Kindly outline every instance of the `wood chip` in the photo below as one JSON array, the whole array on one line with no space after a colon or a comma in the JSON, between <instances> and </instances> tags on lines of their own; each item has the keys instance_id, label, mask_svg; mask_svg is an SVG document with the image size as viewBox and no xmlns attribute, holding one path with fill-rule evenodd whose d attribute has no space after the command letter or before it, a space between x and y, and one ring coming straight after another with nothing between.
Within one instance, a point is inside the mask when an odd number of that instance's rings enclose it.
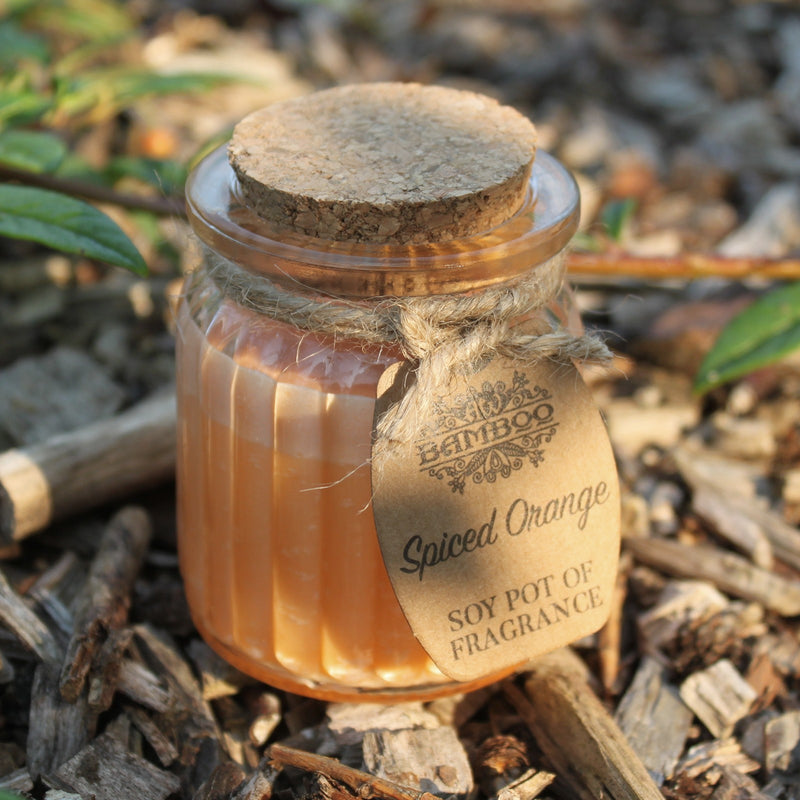
<instances>
[{"instance_id":1,"label":"wood chip","mask_svg":"<svg viewBox=\"0 0 800 800\"><path fill-rule=\"evenodd\" d=\"M789 773L800 771L800 711L789 711L766 723L764 730L765 767L769 775L776 772Z\"/></svg>"},{"instance_id":2,"label":"wood chip","mask_svg":"<svg viewBox=\"0 0 800 800\"><path fill-rule=\"evenodd\" d=\"M693 717L692 713L682 701L677 688L668 683L666 669L654 658L644 657L631 684L617 707L615 719L654 780L659 785L672 776L676 765L683 751Z\"/></svg>"},{"instance_id":3,"label":"wood chip","mask_svg":"<svg viewBox=\"0 0 800 800\"><path fill-rule=\"evenodd\" d=\"M142 734L152 748L164 768L169 766L178 758L178 752L174 744L160 729L152 717L143 710L129 705L125 708L127 715Z\"/></svg>"},{"instance_id":4,"label":"wood chip","mask_svg":"<svg viewBox=\"0 0 800 800\"><path fill-rule=\"evenodd\" d=\"M784 616L795 616L800 614L800 582L781 577L772 572L759 568L737 555L713 547L688 545L676 541L628 538L624 540L624 547L631 552L637 560L675 576L709 581L722 591L746 599L761 603L765 608Z\"/></svg>"},{"instance_id":5,"label":"wood chip","mask_svg":"<svg viewBox=\"0 0 800 800\"><path fill-rule=\"evenodd\" d=\"M243 783L245 775L241 768L236 764L229 762L224 762L217 766L208 779L198 790L195 794L193 800L227 800L236 789Z\"/></svg>"},{"instance_id":6,"label":"wood chip","mask_svg":"<svg viewBox=\"0 0 800 800\"><path fill-rule=\"evenodd\" d=\"M193 639L189 644L187 651L201 677L203 698L207 700L211 700L237 694L243 687L255 684L256 681L225 661L204 642L199 639Z\"/></svg>"},{"instance_id":7,"label":"wood chip","mask_svg":"<svg viewBox=\"0 0 800 800\"><path fill-rule=\"evenodd\" d=\"M250 720L244 709L233 697L222 697L213 702L213 707L219 721L220 731L220 740L230 759L248 770L256 766L259 760L259 756L250 738Z\"/></svg>"},{"instance_id":8,"label":"wood chip","mask_svg":"<svg viewBox=\"0 0 800 800\"><path fill-rule=\"evenodd\" d=\"M180 782L177 776L156 767L145 760L129 752L113 737L103 734L95 739L56 771L50 780L56 782L56 787L78 792L83 796L91 797L95 800L117 800L121 797L130 797L139 800L165 800L180 789Z\"/></svg>"},{"instance_id":9,"label":"wood chip","mask_svg":"<svg viewBox=\"0 0 800 800\"><path fill-rule=\"evenodd\" d=\"M201 689L189 666L176 647L165 634L160 634L147 625L136 625L136 641L142 650L145 659L166 684L171 698L169 707L154 718L165 735L176 744L179 755L172 768L180 777L184 793L194 794L209 777L218 764L225 760L217 725L208 702L203 699Z\"/></svg>"},{"instance_id":10,"label":"wood chip","mask_svg":"<svg viewBox=\"0 0 800 800\"><path fill-rule=\"evenodd\" d=\"M171 693L157 676L142 663L129 658L121 660L118 681L118 689L128 697L146 707L158 712L165 712L171 705Z\"/></svg>"},{"instance_id":11,"label":"wood chip","mask_svg":"<svg viewBox=\"0 0 800 800\"><path fill-rule=\"evenodd\" d=\"M271 800L274 784L280 771L271 766L268 758L261 761L259 766L231 795L229 800Z\"/></svg>"},{"instance_id":12,"label":"wood chip","mask_svg":"<svg viewBox=\"0 0 800 800\"><path fill-rule=\"evenodd\" d=\"M647 648L666 648L674 641L683 627L694 620L706 618L712 614L727 607L729 601L710 583L699 581L669 581L662 590L654 606L637 617L637 624L640 635L647 644Z\"/></svg>"},{"instance_id":13,"label":"wood chip","mask_svg":"<svg viewBox=\"0 0 800 800\"><path fill-rule=\"evenodd\" d=\"M767 569L772 569L773 557L772 546L762 528L753 519L737 510L730 502L730 498L725 494L705 485L694 492L692 500L692 508L696 514L707 522L715 532L748 557L758 566Z\"/></svg>"},{"instance_id":14,"label":"wood chip","mask_svg":"<svg viewBox=\"0 0 800 800\"><path fill-rule=\"evenodd\" d=\"M411 787L436 793L466 795L473 789L472 773L466 753L454 730L449 727L438 727L432 730L426 729L390 731L370 731L365 734L363 742L363 757L367 770L378 777Z\"/></svg>"},{"instance_id":15,"label":"wood chip","mask_svg":"<svg viewBox=\"0 0 800 800\"><path fill-rule=\"evenodd\" d=\"M433 714L423 708L421 703L401 703L389 705L380 705L373 703L332 703L327 708L328 728L339 745L360 744L367 731L395 731L407 729L432 729L440 727L441 723Z\"/></svg>"},{"instance_id":16,"label":"wood chip","mask_svg":"<svg viewBox=\"0 0 800 800\"><path fill-rule=\"evenodd\" d=\"M15 770L7 774L0 777L0 790L11 792L27 793L32 791L34 787L34 782L28 769L23 767Z\"/></svg>"},{"instance_id":17,"label":"wood chip","mask_svg":"<svg viewBox=\"0 0 800 800\"><path fill-rule=\"evenodd\" d=\"M281 702L277 695L271 692L263 692L249 702L250 711L254 715L249 727L249 734L251 742L258 747L263 746L268 740L281 721Z\"/></svg>"},{"instance_id":18,"label":"wood chip","mask_svg":"<svg viewBox=\"0 0 800 800\"><path fill-rule=\"evenodd\" d=\"M715 737L725 737L731 734L737 721L743 718L750 710L757 697L756 693L728 659L722 659L707 669L693 674L684 681L680 688L680 697L705 725Z\"/></svg>"},{"instance_id":19,"label":"wood chip","mask_svg":"<svg viewBox=\"0 0 800 800\"><path fill-rule=\"evenodd\" d=\"M760 791L755 781L747 775L731 767L721 767L722 776L709 800L768 800L767 796Z\"/></svg>"},{"instance_id":20,"label":"wood chip","mask_svg":"<svg viewBox=\"0 0 800 800\"><path fill-rule=\"evenodd\" d=\"M727 767L746 774L758 771L761 765L743 752L738 741L732 738L726 738L703 742L690 748L680 761L676 769L676 774L693 778L705 776L710 784L716 784L722 776L722 770Z\"/></svg>"},{"instance_id":21,"label":"wood chip","mask_svg":"<svg viewBox=\"0 0 800 800\"><path fill-rule=\"evenodd\" d=\"M37 668L34 676L27 743L27 763L31 774L36 780L40 775L51 773L73 756L92 739L96 728L97 715L89 706L85 693L72 703L65 701L60 694L58 669L52 665L40 664Z\"/></svg>"},{"instance_id":22,"label":"wood chip","mask_svg":"<svg viewBox=\"0 0 800 800\"><path fill-rule=\"evenodd\" d=\"M50 664L58 664L62 657L62 650L47 626L36 613L31 610L9 583L2 570L0 570L0 622L13 632L20 642L35 653L39 659Z\"/></svg>"},{"instance_id":23,"label":"wood chip","mask_svg":"<svg viewBox=\"0 0 800 800\"><path fill-rule=\"evenodd\" d=\"M568 784L579 798L610 797L619 800L661 800L662 796L646 769L627 741L624 735L588 685L586 670L579 658L567 648L535 660L526 680L525 695L509 682L504 685L507 697L523 718L555 773Z\"/></svg>"},{"instance_id":24,"label":"wood chip","mask_svg":"<svg viewBox=\"0 0 800 800\"><path fill-rule=\"evenodd\" d=\"M556 775L545 770L530 769L499 791L497 795L497 800L532 800L537 797L555 781Z\"/></svg>"}]
</instances>

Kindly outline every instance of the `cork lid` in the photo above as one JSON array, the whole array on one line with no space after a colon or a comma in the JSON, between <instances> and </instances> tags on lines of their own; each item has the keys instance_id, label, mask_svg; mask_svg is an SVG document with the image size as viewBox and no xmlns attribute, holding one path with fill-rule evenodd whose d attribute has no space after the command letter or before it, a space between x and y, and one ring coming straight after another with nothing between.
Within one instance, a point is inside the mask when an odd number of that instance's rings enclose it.
<instances>
[{"instance_id":1,"label":"cork lid","mask_svg":"<svg viewBox=\"0 0 800 800\"><path fill-rule=\"evenodd\" d=\"M485 96L449 88L396 83L373 83L341 87L274 104L250 115L237 125L227 153L245 203L278 230L300 233L324 240L408 244L447 241L486 232L512 217L524 203L535 152L536 133L533 124L520 113Z\"/></svg>"}]
</instances>

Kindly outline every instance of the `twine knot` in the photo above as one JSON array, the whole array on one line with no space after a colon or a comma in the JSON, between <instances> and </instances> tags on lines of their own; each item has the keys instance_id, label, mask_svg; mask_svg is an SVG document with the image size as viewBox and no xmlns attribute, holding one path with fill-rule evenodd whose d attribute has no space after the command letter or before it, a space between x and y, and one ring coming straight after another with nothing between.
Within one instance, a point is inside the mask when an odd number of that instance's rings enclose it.
<instances>
[{"instance_id":1,"label":"twine knot","mask_svg":"<svg viewBox=\"0 0 800 800\"><path fill-rule=\"evenodd\" d=\"M353 300L315 295L285 288L206 249L206 270L223 294L244 307L315 334L359 341L364 345L392 344L398 346L404 358L411 363L413 378L401 400L388 409L377 424L377 446L388 446L392 443L413 441L435 398L447 391L454 377L475 372L493 358L501 357L527 366L546 358L564 363L579 362L608 363L612 353L602 341L591 334L574 335L535 314L552 302L562 285L565 257L563 252L514 280L467 294Z\"/></svg>"}]
</instances>

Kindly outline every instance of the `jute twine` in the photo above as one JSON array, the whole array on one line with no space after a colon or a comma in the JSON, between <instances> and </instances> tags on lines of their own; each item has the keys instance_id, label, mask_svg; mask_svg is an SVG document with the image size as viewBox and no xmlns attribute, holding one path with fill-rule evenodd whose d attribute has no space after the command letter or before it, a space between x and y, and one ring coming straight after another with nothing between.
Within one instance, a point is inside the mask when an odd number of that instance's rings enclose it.
<instances>
[{"instance_id":1,"label":"jute twine","mask_svg":"<svg viewBox=\"0 0 800 800\"><path fill-rule=\"evenodd\" d=\"M544 332L531 332L515 322L546 306L561 289L565 265L564 251L521 277L471 293L414 297L385 298L357 301L291 291L206 249L206 270L223 294L240 305L310 333L361 342L365 346L388 344L395 345L412 365L414 378L401 400L385 411L376 428L376 447L390 447L393 442L412 442L434 404L457 375L471 374L496 356L527 366L546 358L561 363L584 362L605 363L611 360L611 352L601 340L590 334L575 336L558 327Z\"/></svg>"}]
</instances>

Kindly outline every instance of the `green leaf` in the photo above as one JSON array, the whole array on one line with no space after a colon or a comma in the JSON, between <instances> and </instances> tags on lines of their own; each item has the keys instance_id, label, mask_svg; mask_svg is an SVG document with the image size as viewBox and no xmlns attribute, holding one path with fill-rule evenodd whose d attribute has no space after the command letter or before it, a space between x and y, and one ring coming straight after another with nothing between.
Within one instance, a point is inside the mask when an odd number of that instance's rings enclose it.
<instances>
[{"instance_id":1,"label":"green leaf","mask_svg":"<svg viewBox=\"0 0 800 800\"><path fill-rule=\"evenodd\" d=\"M61 178L69 180L75 180L97 186L110 187L111 183L105 173L91 165L85 158L71 150L65 157L53 174Z\"/></svg>"},{"instance_id":2,"label":"green leaf","mask_svg":"<svg viewBox=\"0 0 800 800\"><path fill-rule=\"evenodd\" d=\"M11 20L0 22L0 66L7 68L18 68L18 62L25 60L35 61L41 63L46 63L50 55L49 47L46 41L40 36L26 32L15 22Z\"/></svg>"},{"instance_id":3,"label":"green leaf","mask_svg":"<svg viewBox=\"0 0 800 800\"><path fill-rule=\"evenodd\" d=\"M160 74L145 70L111 68L82 74L70 79L62 79L57 82L58 112L73 117L90 111L94 118L106 117L142 98L182 92L201 92L222 84L245 79L223 74L192 73Z\"/></svg>"},{"instance_id":4,"label":"green leaf","mask_svg":"<svg viewBox=\"0 0 800 800\"><path fill-rule=\"evenodd\" d=\"M608 235L612 240L617 241L621 240L637 208L637 201L633 198L627 198L623 200L614 201L605 206L601 215L601 221L605 227Z\"/></svg>"},{"instance_id":5,"label":"green leaf","mask_svg":"<svg viewBox=\"0 0 800 800\"><path fill-rule=\"evenodd\" d=\"M146 274L146 264L132 243L115 222L91 205L66 195L51 191L32 187L5 184L0 186L0 235L36 242L61 251L80 255L123 267L141 275Z\"/></svg>"},{"instance_id":6,"label":"green leaf","mask_svg":"<svg viewBox=\"0 0 800 800\"><path fill-rule=\"evenodd\" d=\"M26 23L30 26L50 32L61 37L70 36L89 41L101 41L115 38L135 30L135 22L123 5L113 0L68 0L68 2L44 2L40 1L32 5L25 18Z\"/></svg>"},{"instance_id":7,"label":"green leaf","mask_svg":"<svg viewBox=\"0 0 800 800\"><path fill-rule=\"evenodd\" d=\"M702 393L733 379L742 376L779 360L800 346L800 283L795 283L772 291L764 295L732 319L722 331L701 365L694 383L695 392Z\"/></svg>"},{"instance_id":8,"label":"green leaf","mask_svg":"<svg viewBox=\"0 0 800 800\"><path fill-rule=\"evenodd\" d=\"M106 169L106 173L113 182L126 177L134 178L157 188L167 195L181 193L183 189L187 174L186 168L180 163L173 160L126 156L122 156L111 160Z\"/></svg>"},{"instance_id":9,"label":"green leaf","mask_svg":"<svg viewBox=\"0 0 800 800\"><path fill-rule=\"evenodd\" d=\"M67 148L64 142L57 136L43 132L12 129L0 132L0 165L35 173L45 173L54 171L62 161L66 154Z\"/></svg>"},{"instance_id":10,"label":"green leaf","mask_svg":"<svg viewBox=\"0 0 800 800\"><path fill-rule=\"evenodd\" d=\"M0 17L10 16L24 11L34 6L39 0L0 0Z\"/></svg>"},{"instance_id":11,"label":"green leaf","mask_svg":"<svg viewBox=\"0 0 800 800\"><path fill-rule=\"evenodd\" d=\"M0 800L25 800L19 795L10 793L0 789Z\"/></svg>"},{"instance_id":12,"label":"green leaf","mask_svg":"<svg viewBox=\"0 0 800 800\"><path fill-rule=\"evenodd\" d=\"M22 124L29 123L39 120L52 106L52 101L48 98L28 90L19 91L0 89L0 127L9 124Z\"/></svg>"}]
</instances>

